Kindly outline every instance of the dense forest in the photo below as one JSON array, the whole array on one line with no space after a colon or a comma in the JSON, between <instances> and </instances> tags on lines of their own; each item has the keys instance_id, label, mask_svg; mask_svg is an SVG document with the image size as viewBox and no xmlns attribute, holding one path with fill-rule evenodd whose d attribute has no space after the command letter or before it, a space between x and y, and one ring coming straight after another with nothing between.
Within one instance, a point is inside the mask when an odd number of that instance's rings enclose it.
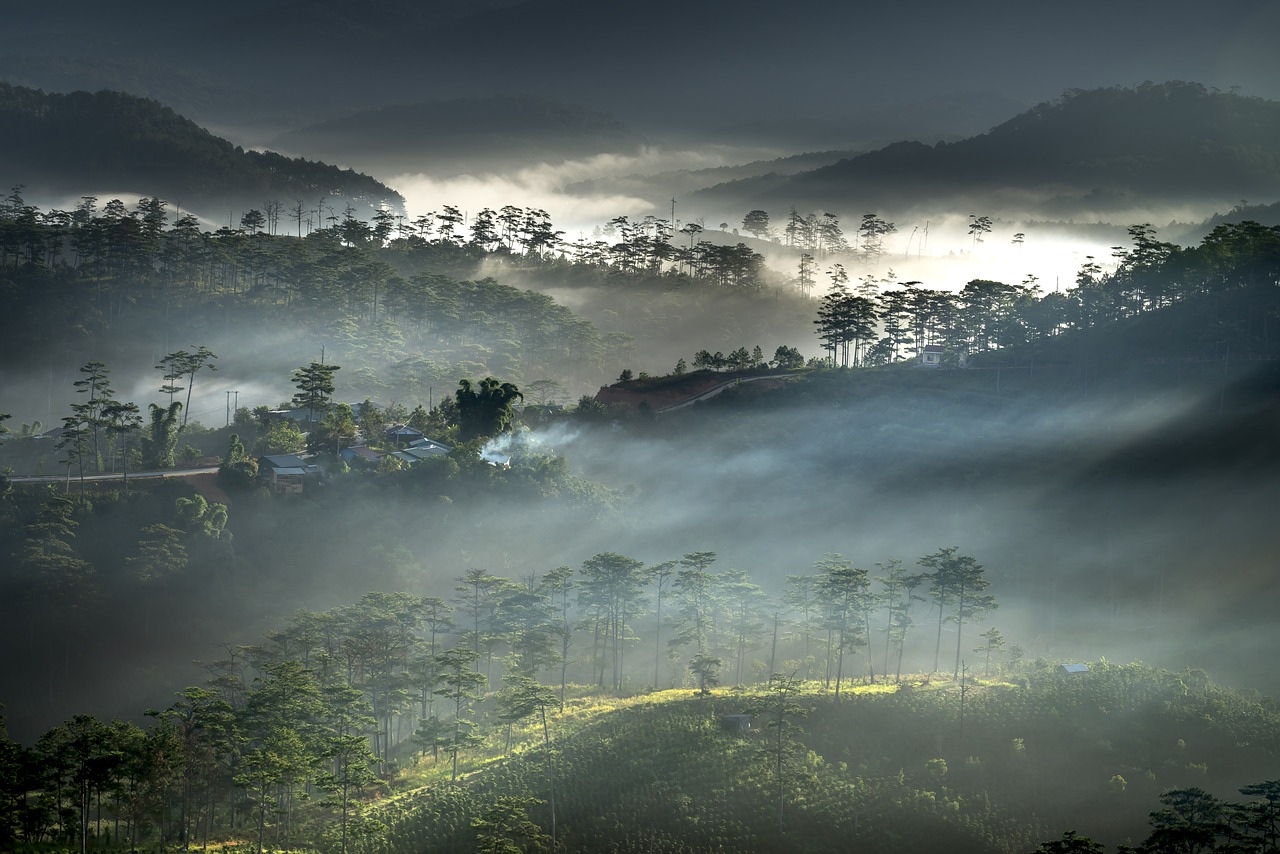
<instances>
[{"instance_id":1,"label":"dense forest","mask_svg":"<svg viewBox=\"0 0 1280 854\"><path fill-rule=\"evenodd\" d=\"M135 349L120 356L132 364L157 359L180 334L236 340L263 334L259 349L324 346L363 378L358 392L405 400L422 386L451 387L459 376L495 373L518 380L558 377L594 389L631 350L633 336L616 328L693 336L700 310L720 309L733 317L734 335L753 335L776 318L805 335L808 309L799 293L779 293L780 281L749 248L701 241L682 248L672 245L667 224L650 216L637 224L620 216L597 237L566 244L544 211L507 206L474 214L468 223L453 205L410 221L385 209L367 223L348 213L319 224L316 210L250 209L236 226L205 232L194 217L182 214L171 224L165 202L146 198L133 207L86 197L74 211L41 211L25 202L19 187L4 202L0 288L18 311L5 315L4 354L13 364L46 362L94 341L130 342ZM616 327L605 331L538 290L501 285L489 272L504 279L573 288L597 321ZM675 302L686 302L687 318L673 318ZM113 363L122 359L98 350Z\"/></svg>"}]
</instances>

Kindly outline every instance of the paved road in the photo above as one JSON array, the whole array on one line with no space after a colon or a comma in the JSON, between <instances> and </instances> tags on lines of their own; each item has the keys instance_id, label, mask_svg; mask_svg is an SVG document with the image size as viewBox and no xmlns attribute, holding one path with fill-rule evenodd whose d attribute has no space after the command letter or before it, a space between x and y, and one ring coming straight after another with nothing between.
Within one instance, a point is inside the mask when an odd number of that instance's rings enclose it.
<instances>
[{"instance_id":1,"label":"paved road","mask_svg":"<svg viewBox=\"0 0 1280 854\"><path fill-rule=\"evenodd\" d=\"M128 472L128 480L152 478L163 478L216 473L219 469L215 466L197 468L139 472ZM77 482L81 479L74 472L69 478L65 473L60 475L26 476L14 476L9 479L11 483L61 483L69 481ZM87 475L82 479L86 481L123 480L122 472Z\"/></svg>"}]
</instances>

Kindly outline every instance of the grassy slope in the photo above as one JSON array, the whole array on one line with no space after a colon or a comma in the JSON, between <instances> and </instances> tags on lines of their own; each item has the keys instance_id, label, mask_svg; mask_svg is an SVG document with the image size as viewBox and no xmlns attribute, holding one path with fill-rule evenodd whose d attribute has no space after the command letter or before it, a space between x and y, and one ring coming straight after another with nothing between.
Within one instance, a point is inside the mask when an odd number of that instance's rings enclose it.
<instances>
[{"instance_id":1,"label":"grassy slope","mask_svg":"<svg viewBox=\"0 0 1280 854\"><path fill-rule=\"evenodd\" d=\"M863 686L838 705L815 684L803 699L810 712L784 778L786 822L778 829L775 778L767 759L768 735L759 729L743 737L723 732L716 716L742 711L750 693L720 689L705 699L686 691L669 691L623 700L579 698L552 722L559 842L569 851L889 851L1018 852L1071 827L1111 842L1140 841L1160 790L1197 785L1229 798L1242 785L1272 777L1280 745L1280 717L1274 703L1217 688L1199 673L1170 674L1141 667L1102 664L1086 677L1062 678L1046 665L1033 668L1016 683L990 683L968 691L963 736L959 724L959 690L952 683L919 684L908 690ZM365 828L385 828L387 844L369 851L472 850L477 842L470 821L502 795L550 800L545 754L536 727L520 732L511 758L499 760L500 740L466 761L469 772L458 786L441 779L444 769L427 761L410 775L427 784L381 803L365 813ZM548 830L551 812L546 803L532 807L530 816Z\"/></svg>"}]
</instances>

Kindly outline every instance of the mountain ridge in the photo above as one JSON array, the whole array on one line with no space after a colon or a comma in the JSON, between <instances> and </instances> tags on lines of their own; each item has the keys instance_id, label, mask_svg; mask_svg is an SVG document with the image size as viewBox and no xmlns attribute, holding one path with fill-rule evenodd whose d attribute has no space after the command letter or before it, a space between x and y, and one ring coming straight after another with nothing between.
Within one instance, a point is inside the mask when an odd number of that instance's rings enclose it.
<instances>
[{"instance_id":1,"label":"mountain ridge","mask_svg":"<svg viewBox=\"0 0 1280 854\"><path fill-rule=\"evenodd\" d=\"M30 194L80 192L90 187L177 200L188 210L219 211L229 205L248 210L273 197L286 201L321 194L345 199L362 211L375 210L383 203L402 209L404 201L398 192L363 174L272 152L247 151L204 129L159 102L112 91L53 94L0 82L0 119L9 130L0 139L0 181L6 186L24 186Z\"/></svg>"},{"instance_id":2,"label":"mountain ridge","mask_svg":"<svg viewBox=\"0 0 1280 854\"><path fill-rule=\"evenodd\" d=\"M1059 213L1111 207L1122 208L1141 200L1236 199L1248 195L1280 195L1280 102L1211 90L1201 84L1174 81L1161 84L1069 90L1053 102L1044 102L976 136L956 142L934 144L905 140L779 181L756 178L709 187L698 194L699 199L735 200L739 205L800 203L839 211L856 198L862 206L902 208L939 199L961 200L1007 191L1040 196L1035 205Z\"/></svg>"}]
</instances>

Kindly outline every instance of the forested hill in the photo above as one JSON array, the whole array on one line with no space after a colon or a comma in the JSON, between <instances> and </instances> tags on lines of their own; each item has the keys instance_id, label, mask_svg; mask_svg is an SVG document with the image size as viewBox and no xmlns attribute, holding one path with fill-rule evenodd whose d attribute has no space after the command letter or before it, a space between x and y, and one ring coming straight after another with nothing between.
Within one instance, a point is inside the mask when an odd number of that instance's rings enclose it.
<instances>
[{"instance_id":1,"label":"forested hill","mask_svg":"<svg viewBox=\"0 0 1280 854\"><path fill-rule=\"evenodd\" d=\"M364 215L384 203L400 209L404 200L397 192L366 175L316 162L287 158L271 152L244 151L157 102L113 91L56 93L0 83L0 171L0 186L24 185L29 193L134 193L179 201L184 209L224 217L228 207L240 210L260 207L273 198L288 207L297 199L313 200L325 195L340 208L344 201Z\"/></svg>"},{"instance_id":2,"label":"forested hill","mask_svg":"<svg viewBox=\"0 0 1280 854\"><path fill-rule=\"evenodd\" d=\"M1280 196L1280 102L1214 91L1194 83L1170 83L1069 91L1055 101L1041 104L980 135L954 143L901 142L781 181L772 176L712 187L702 195L753 203L804 204L840 211L855 200L858 205L901 207L946 196L958 199L1004 190L1023 194L1022 200L1059 214L1124 208L1143 200L1237 199Z\"/></svg>"},{"instance_id":3,"label":"forested hill","mask_svg":"<svg viewBox=\"0 0 1280 854\"><path fill-rule=\"evenodd\" d=\"M545 98L526 96L493 96L397 105L364 111L287 133L276 139L274 145L280 149L390 172L461 170L504 163L515 165L543 160L555 161L601 153L635 152L641 141L611 115Z\"/></svg>"}]
</instances>

